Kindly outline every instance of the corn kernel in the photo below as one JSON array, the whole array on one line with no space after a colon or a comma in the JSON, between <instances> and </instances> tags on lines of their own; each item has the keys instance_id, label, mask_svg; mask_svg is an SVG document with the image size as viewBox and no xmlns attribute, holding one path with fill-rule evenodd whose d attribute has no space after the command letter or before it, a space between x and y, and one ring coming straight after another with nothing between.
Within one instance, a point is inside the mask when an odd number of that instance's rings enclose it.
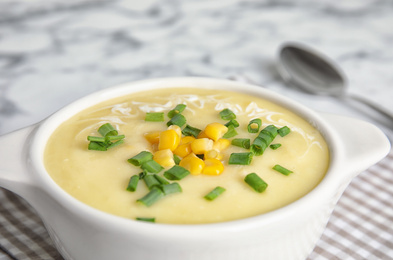
<instances>
[{"instance_id":1,"label":"corn kernel","mask_svg":"<svg viewBox=\"0 0 393 260\"><path fill-rule=\"evenodd\" d=\"M213 140L206 138L203 138L199 139L195 139L191 144L191 148L193 153L198 154L203 154L208 151L212 149L213 145Z\"/></svg>"},{"instance_id":2,"label":"corn kernel","mask_svg":"<svg viewBox=\"0 0 393 260\"><path fill-rule=\"evenodd\" d=\"M159 141L159 136L161 132L162 131L155 131L153 132L145 133L144 136L147 141L151 144L157 144Z\"/></svg>"},{"instance_id":3,"label":"corn kernel","mask_svg":"<svg viewBox=\"0 0 393 260\"><path fill-rule=\"evenodd\" d=\"M221 159L222 157L222 156L219 151L215 149L212 149L210 150L206 152L205 151L204 158L207 159Z\"/></svg>"},{"instance_id":4,"label":"corn kernel","mask_svg":"<svg viewBox=\"0 0 393 260\"><path fill-rule=\"evenodd\" d=\"M204 161L196 156L195 154L191 153L180 161L179 165L183 167L189 171L193 175L197 175L201 174L205 166L205 165Z\"/></svg>"},{"instance_id":5,"label":"corn kernel","mask_svg":"<svg viewBox=\"0 0 393 260\"><path fill-rule=\"evenodd\" d=\"M209 138L214 140L215 141L216 141L222 137L228 130L228 129L225 125L218 123L214 122L216 123L211 123L206 126L204 130L204 132Z\"/></svg>"},{"instance_id":6,"label":"corn kernel","mask_svg":"<svg viewBox=\"0 0 393 260\"><path fill-rule=\"evenodd\" d=\"M184 143L186 144L182 144L178 145L178 147L172 152L175 154L179 156L184 158L185 157L192 152L191 143Z\"/></svg>"},{"instance_id":7,"label":"corn kernel","mask_svg":"<svg viewBox=\"0 0 393 260\"><path fill-rule=\"evenodd\" d=\"M182 132L181 128L177 125L170 125L168 128L168 130L175 130L177 134L178 134L180 139L181 139L182 136Z\"/></svg>"},{"instance_id":8,"label":"corn kernel","mask_svg":"<svg viewBox=\"0 0 393 260\"><path fill-rule=\"evenodd\" d=\"M181 139L180 144L183 144L190 143L195 140L195 137L191 136L186 136L182 138Z\"/></svg>"},{"instance_id":9,"label":"corn kernel","mask_svg":"<svg viewBox=\"0 0 393 260\"><path fill-rule=\"evenodd\" d=\"M224 170L224 166L220 160L216 159L205 159L205 166L202 171L202 174L209 175L220 175Z\"/></svg>"},{"instance_id":10,"label":"corn kernel","mask_svg":"<svg viewBox=\"0 0 393 260\"><path fill-rule=\"evenodd\" d=\"M214 142L213 147L213 149L215 149L219 151L222 151L229 147L231 143L231 141L227 139L218 139L218 140Z\"/></svg>"},{"instance_id":11,"label":"corn kernel","mask_svg":"<svg viewBox=\"0 0 393 260\"><path fill-rule=\"evenodd\" d=\"M180 138L178 134L175 130L171 129L167 130L166 130L160 133L159 140L158 149L161 150L169 149L172 151L174 151L176 149L180 142Z\"/></svg>"},{"instance_id":12,"label":"corn kernel","mask_svg":"<svg viewBox=\"0 0 393 260\"><path fill-rule=\"evenodd\" d=\"M153 155L153 160L155 161L163 167L171 167L175 165L174 159L173 158L173 154L171 150L169 149L164 149L166 150L162 150L156 151Z\"/></svg>"},{"instance_id":13,"label":"corn kernel","mask_svg":"<svg viewBox=\"0 0 393 260\"><path fill-rule=\"evenodd\" d=\"M204 131L202 131L198 134L197 138L199 139L204 138L209 138Z\"/></svg>"}]
</instances>

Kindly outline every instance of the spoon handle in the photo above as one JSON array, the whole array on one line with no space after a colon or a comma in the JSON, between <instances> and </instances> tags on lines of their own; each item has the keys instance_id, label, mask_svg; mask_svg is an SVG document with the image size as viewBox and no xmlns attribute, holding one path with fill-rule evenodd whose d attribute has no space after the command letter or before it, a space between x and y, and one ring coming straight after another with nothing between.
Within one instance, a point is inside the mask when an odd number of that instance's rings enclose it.
<instances>
[{"instance_id":1,"label":"spoon handle","mask_svg":"<svg viewBox=\"0 0 393 260\"><path fill-rule=\"evenodd\" d=\"M364 104L373 109L377 111L381 114L383 115L391 121L390 123L393 124L393 112L388 110L380 105L374 102L369 99L361 97L362 96L355 95L351 94L353 95L348 95L348 97L359 102Z\"/></svg>"}]
</instances>

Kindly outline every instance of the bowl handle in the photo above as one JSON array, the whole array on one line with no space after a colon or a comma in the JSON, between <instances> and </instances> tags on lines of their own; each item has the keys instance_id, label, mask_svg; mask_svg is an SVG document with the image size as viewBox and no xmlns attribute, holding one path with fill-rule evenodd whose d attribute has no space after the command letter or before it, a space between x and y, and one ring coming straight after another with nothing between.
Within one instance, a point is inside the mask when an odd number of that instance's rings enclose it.
<instances>
[{"instance_id":1,"label":"bowl handle","mask_svg":"<svg viewBox=\"0 0 393 260\"><path fill-rule=\"evenodd\" d=\"M326 119L335 130L341 142L342 148L344 152L341 159L344 161L347 168L346 170L354 177L362 171L365 170L385 157L389 152L391 147L388 139L382 131L373 124L360 120L344 116L328 114L322 114L323 118Z\"/></svg>"},{"instance_id":2,"label":"bowl handle","mask_svg":"<svg viewBox=\"0 0 393 260\"><path fill-rule=\"evenodd\" d=\"M27 166L27 148L29 137L32 132L35 128L35 126L30 126L1 136L0 137L0 187L2 187L21 195L26 186L32 183L31 178L28 173Z\"/></svg>"}]
</instances>

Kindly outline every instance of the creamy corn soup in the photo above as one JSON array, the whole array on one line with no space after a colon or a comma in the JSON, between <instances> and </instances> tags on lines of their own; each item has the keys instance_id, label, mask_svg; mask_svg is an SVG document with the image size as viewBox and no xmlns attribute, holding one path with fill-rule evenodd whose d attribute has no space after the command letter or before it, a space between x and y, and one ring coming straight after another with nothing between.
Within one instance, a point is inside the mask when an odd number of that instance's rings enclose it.
<instances>
[{"instance_id":1,"label":"creamy corn soup","mask_svg":"<svg viewBox=\"0 0 393 260\"><path fill-rule=\"evenodd\" d=\"M45 165L50 175L59 186L79 200L97 209L126 218L154 218L156 222L163 223L190 224L219 222L244 218L261 214L280 208L300 198L313 189L325 175L329 162L329 153L327 145L319 132L302 118L284 108L263 99L243 94L223 91L186 88L177 88L142 92L114 99L94 106L81 112L65 122L56 130L50 138L45 151ZM141 168L127 161L142 151L148 151L154 154L159 146L144 136L148 133L167 130L168 112L179 104L185 104L187 108L181 113L186 119L188 125L202 130L210 123L226 124L228 120L220 119L220 112L227 108L234 112L239 125L236 129L237 135L228 139L242 138L251 139L251 144L258 133L248 133L247 127L250 120L259 118L263 121L260 130L269 125L273 125L279 128L286 126L292 131L284 137L277 135L271 144L281 144L277 149L267 147L262 156L253 156L250 165L229 165L228 161L231 153L247 153L251 150L233 145L219 151L219 157L224 169L220 175L190 174L180 180L168 182L177 182L183 191L167 195L149 206L136 202L150 192L141 178L134 193L126 190L131 176L141 173ZM87 136L101 136L97 131L100 126L109 123L117 129L119 135L125 135L124 143L105 151L89 150ZM243 180L249 173L255 173L268 185L265 191L259 193ZM165 117L163 122L146 122L145 117L148 112L164 112ZM218 186L226 190L215 199L210 201L203 197ZM276 164L292 171L288 176L273 169ZM157 174L161 176L171 167L167 166Z\"/></svg>"}]
</instances>

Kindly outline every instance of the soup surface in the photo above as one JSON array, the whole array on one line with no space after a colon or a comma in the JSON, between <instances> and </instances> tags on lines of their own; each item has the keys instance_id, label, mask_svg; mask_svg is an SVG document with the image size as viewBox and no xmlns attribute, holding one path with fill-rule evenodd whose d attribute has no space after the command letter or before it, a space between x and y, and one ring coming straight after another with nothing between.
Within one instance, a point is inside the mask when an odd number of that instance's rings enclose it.
<instances>
[{"instance_id":1,"label":"soup surface","mask_svg":"<svg viewBox=\"0 0 393 260\"><path fill-rule=\"evenodd\" d=\"M327 170L329 162L329 153L327 145L319 132L302 118L284 108L263 99L239 93L189 88L172 88L142 92L110 100L86 109L65 122L56 130L50 138L45 151L44 159L47 170L56 183L75 198L97 209L126 218L155 218L156 222L182 224L212 223L233 220L262 214L284 206L300 198L313 189L323 178ZM277 135L271 144L282 144L275 150L268 147L261 156L254 156L250 165L228 165L228 159L232 153L246 153L248 149L231 145L221 152L224 171L219 175L189 175L178 181L183 192L167 195L149 207L136 202L149 192L144 182L140 180L135 193L126 190L130 177L141 172L141 168L130 164L127 160L143 151L154 152L155 147L143 136L148 132L167 130L167 113L178 104L187 104L183 113L189 125L203 130L207 124L215 122L225 124L228 120L221 119L219 113L227 107L236 114L240 126L236 128L238 135L227 139L242 138L251 138L251 144L257 135L247 132L247 125L251 119L258 118L262 120L262 129L268 125L273 125L279 128L286 126L292 131L284 137ZM87 136L99 136L97 129L105 123L109 123L115 127L120 135L125 135L124 143L106 151L88 150ZM256 192L243 179L250 173L256 173L269 185L263 193ZM145 122L146 112L165 112L165 122ZM203 197L217 186L223 187L227 190L211 202ZM286 176L272 169L276 163L294 172ZM167 168L158 174L162 176Z\"/></svg>"}]
</instances>

